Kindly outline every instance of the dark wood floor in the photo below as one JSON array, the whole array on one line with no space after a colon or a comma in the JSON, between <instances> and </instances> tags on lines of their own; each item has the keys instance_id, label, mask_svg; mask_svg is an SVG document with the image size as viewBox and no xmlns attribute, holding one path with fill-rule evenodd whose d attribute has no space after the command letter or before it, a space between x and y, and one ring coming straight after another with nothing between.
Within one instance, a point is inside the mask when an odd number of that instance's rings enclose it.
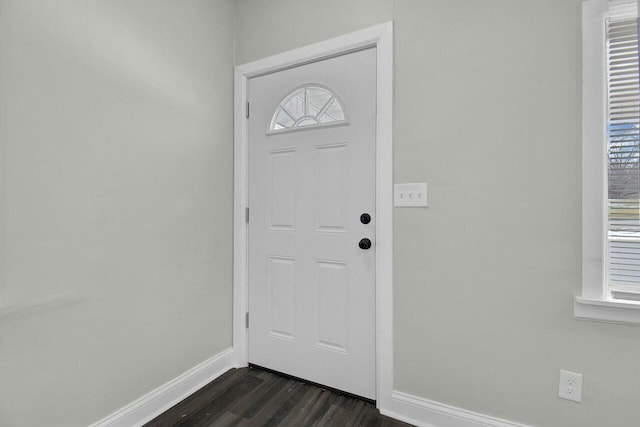
<instances>
[{"instance_id":1,"label":"dark wood floor","mask_svg":"<svg viewBox=\"0 0 640 427\"><path fill-rule=\"evenodd\" d=\"M410 425L379 414L378 410L370 403L297 380L278 375L258 368L242 368L229 371L196 393L145 425L145 427L158 427L179 426L183 427L234 426L242 427L309 426L342 426L391 427L402 427Z\"/></svg>"}]
</instances>

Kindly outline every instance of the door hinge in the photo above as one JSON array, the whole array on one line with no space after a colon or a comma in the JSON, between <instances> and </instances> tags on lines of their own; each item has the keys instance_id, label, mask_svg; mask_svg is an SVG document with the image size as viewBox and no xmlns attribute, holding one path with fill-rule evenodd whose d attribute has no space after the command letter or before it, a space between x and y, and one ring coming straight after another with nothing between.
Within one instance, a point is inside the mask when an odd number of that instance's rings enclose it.
<instances>
[{"instance_id":1,"label":"door hinge","mask_svg":"<svg viewBox=\"0 0 640 427\"><path fill-rule=\"evenodd\" d=\"M250 105L248 101L246 104L246 118L248 119L250 115Z\"/></svg>"},{"instance_id":2,"label":"door hinge","mask_svg":"<svg viewBox=\"0 0 640 427\"><path fill-rule=\"evenodd\" d=\"M245 217L246 223L249 223L249 207L246 207L245 210Z\"/></svg>"},{"instance_id":3,"label":"door hinge","mask_svg":"<svg viewBox=\"0 0 640 427\"><path fill-rule=\"evenodd\" d=\"M249 312L246 312L245 317L246 324L246 328L249 328Z\"/></svg>"}]
</instances>

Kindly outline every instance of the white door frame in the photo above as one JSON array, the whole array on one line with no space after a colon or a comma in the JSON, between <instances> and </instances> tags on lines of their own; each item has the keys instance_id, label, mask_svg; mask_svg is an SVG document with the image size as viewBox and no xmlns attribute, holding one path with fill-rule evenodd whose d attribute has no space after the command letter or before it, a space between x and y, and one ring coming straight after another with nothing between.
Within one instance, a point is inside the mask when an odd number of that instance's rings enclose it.
<instances>
[{"instance_id":1,"label":"white door frame","mask_svg":"<svg viewBox=\"0 0 640 427\"><path fill-rule=\"evenodd\" d=\"M236 366L248 365L248 335L245 323L245 315L248 305L248 226L245 213L248 205L248 124L246 119L247 105L247 85L250 78L372 47L377 47L376 70L377 74L376 161L376 323L376 396L378 409L390 407L393 384L393 159L392 136L393 82L393 22L387 22L379 25L235 67L234 118L234 265L233 288L233 344Z\"/></svg>"}]
</instances>

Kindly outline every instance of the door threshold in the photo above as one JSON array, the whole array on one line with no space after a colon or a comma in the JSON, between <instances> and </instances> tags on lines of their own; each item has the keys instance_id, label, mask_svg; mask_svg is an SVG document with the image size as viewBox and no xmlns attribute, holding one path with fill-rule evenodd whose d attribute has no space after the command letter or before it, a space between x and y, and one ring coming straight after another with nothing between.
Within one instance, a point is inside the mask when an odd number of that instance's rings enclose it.
<instances>
[{"instance_id":1,"label":"door threshold","mask_svg":"<svg viewBox=\"0 0 640 427\"><path fill-rule=\"evenodd\" d=\"M266 371L283 377L302 382L327 390L336 393L337 395L341 395L352 398L360 400L371 405L376 406L376 400L371 399L341 390L308 380L288 374L251 363L248 364L250 369L256 369Z\"/></svg>"}]
</instances>

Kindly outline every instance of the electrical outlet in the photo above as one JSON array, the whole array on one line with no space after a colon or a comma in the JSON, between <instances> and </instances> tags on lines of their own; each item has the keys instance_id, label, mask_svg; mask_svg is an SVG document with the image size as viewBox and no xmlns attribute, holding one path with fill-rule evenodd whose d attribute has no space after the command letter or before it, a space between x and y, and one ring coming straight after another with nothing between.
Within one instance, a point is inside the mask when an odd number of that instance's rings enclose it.
<instances>
[{"instance_id":1,"label":"electrical outlet","mask_svg":"<svg viewBox=\"0 0 640 427\"><path fill-rule=\"evenodd\" d=\"M582 388L583 375L581 374L568 371L560 370L559 393L559 397L564 399L573 400L571 401L581 402Z\"/></svg>"}]
</instances>

